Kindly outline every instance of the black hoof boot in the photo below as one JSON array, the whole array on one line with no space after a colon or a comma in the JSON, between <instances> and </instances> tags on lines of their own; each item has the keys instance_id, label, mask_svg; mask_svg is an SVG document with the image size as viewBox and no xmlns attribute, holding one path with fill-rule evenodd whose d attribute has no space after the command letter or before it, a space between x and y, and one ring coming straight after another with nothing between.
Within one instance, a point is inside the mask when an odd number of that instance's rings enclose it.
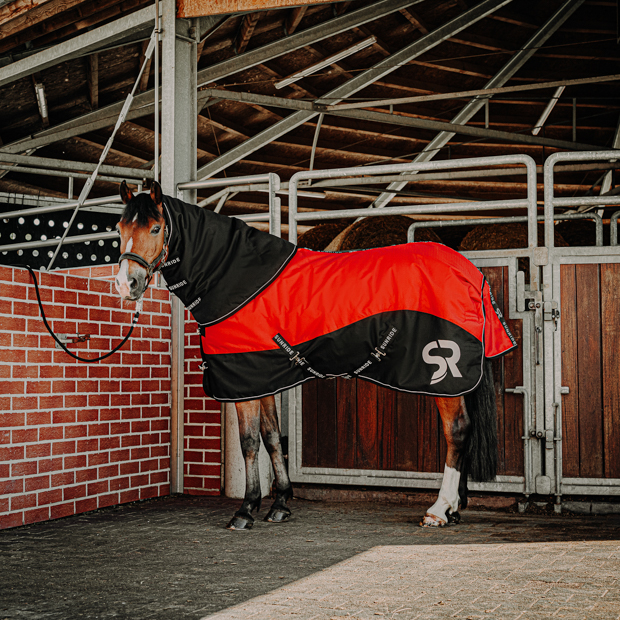
<instances>
[{"instance_id":1,"label":"black hoof boot","mask_svg":"<svg viewBox=\"0 0 620 620\"><path fill-rule=\"evenodd\" d=\"M246 531L252 529L254 522L254 518L250 514L246 513L236 513L231 520L227 525L226 528L230 530L242 530Z\"/></svg>"},{"instance_id":2,"label":"black hoof boot","mask_svg":"<svg viewBox=\"0 0 620 620\"><path fill-rule=\"evenodd\" d=\"M291 512L288 508L284 507L272 507L266 516L265 515L264 521L274 523L281 523L285 522L289 520L291 516Z\"/></svg>"},{"instance_id":3,"label":"black hoof boot","mask_svg":"<svg viewBox=\"0 0 620 620\"><path fill-rule=\"evenodd\" d=\"M457 511L453 512L447 512L446 515L448 519L448 525L457 525L460 523L461 519L460 513Z\"/></svg>"}]
</instances>

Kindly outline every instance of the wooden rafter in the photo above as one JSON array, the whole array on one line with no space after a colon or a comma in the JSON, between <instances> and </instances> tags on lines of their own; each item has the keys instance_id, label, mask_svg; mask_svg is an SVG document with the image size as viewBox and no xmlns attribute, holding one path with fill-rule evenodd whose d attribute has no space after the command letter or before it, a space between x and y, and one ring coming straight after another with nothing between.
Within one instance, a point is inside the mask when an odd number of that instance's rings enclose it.
<instances>
[{"instance_id":1,"label":"wooden rafter","mask_svg":"<svg viewBox=\"0 0 620 620\"><path fill-rule=\"evenodd\" d=\"M428 34L429 30L416 13L415 13L410 9L401 9L400 12L413 26L423 34Z\"/></svg>"},{"instance_id":2,"label":"wooden rafter","mask_svg":"<svg viewBox=\"0 0 620 620\"><path fill-rule=\"evenodd\" d=\"M144 92L147 90L151 69L151 65L153 56L151 55L146 62L145 68L141 78L139 86L140 92ZM149 44L149 40L142 42L140 55L139 59L138 70L142 67L145 59L145 54Z\"/></svg>"},{"instance_id":3,"label":"wooden rafter","mask_svg":"<svg viewBox=\"0 0 620 620\"><path fill-rule=\"evenodd\" d=\"M344 14L350 5L351 4L350 0L345 2L338 2L333 4L334 11L334 15L337 16Z\"/></svg>"},{"instance_id":4,"label":"wooden rafter","mask_svg":"<svg viewBox=\"0 0 620 620\"><path fill-rule=\"evenodd\" d=\"M248 14L243 17L235 43L235 50L238 55L245 51L260 17L260 13L259 12Z\"/></svg>"},{"instance_id":5,"label":"wooden rafter","mask_svg":"<svg viewBox=\"0 0 620 620\"><path fill-rule=\"evenodd\" d=\"M294 33L297 27L304 16L307 10L308 6L302 6L290 10L285 20L284 27L285 34L290 35Z\"/></svg>"},{"instance_id":6,"label":"wooden rafter","mask_svg":"<svg viewBox=\"0 0 620 620\"><path fill-rule=\"evenodd\" d=\"M99 93L99 71L98 54L91 54L88 58L86 69L88 90L89 92L89 99L92 109L98 109Z\"/></svg>"}]
</instances>

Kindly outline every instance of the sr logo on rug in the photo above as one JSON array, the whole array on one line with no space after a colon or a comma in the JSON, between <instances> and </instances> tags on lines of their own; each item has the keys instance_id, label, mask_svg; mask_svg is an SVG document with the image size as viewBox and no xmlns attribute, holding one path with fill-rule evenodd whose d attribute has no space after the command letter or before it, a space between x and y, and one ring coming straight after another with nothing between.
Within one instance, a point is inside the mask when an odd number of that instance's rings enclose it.
<instances>
[{"instance_id":1,"label":"sr logo on rug","mask_svg":"<svg viewBox=\"0 0 620 620\"><path fill-rule=\"evenodd\" d=\"M441 381L446 377L449 369L453 377L463 377L457 366L457 363L461 356L460 348L456 342L448 340L430 341L425 347L422 354L424 362L430 365L437 365L438 369L434 373L431 379L431 384L435 384ZM431 352L436 349L451 350L452 354L449 358L442 355L431 355Z\"/></svg>"}]
</instances>

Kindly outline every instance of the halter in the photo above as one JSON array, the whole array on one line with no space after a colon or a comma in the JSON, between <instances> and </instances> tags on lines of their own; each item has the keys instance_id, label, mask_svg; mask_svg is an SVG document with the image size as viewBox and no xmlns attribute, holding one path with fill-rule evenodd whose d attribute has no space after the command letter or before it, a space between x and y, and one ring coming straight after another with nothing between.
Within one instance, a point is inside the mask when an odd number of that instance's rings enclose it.
<instances>
[{"instance_id":1,"label":"halter","mask_svg":"<svg viewBox=\"0 0 620 620\"><path fill-rule=\"evenodd\" d=\"M132 260L145 268L147 272L147 275L149 282L152 277L161 267L167 258L169 250L168 242L169 238L169 230L165 218L164 219L164 243L160 253L151 263L147 263L145 259L139 255L132 252L124 252L119 258L118 263L121 264L124 259Z\"/></svg>"}]
</instances>

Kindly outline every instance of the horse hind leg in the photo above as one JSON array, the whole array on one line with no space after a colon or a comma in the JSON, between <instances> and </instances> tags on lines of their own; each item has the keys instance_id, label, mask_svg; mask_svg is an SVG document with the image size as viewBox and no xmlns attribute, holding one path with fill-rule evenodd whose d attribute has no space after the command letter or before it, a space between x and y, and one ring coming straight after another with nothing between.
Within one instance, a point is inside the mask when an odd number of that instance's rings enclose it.
<instances>
[{"instance_id":1,"label":"horse hind leg","mask_svg":"<svg viewBox=\"0 0 620 620\"><path fill-rule=\"evenodd\" d=\"M437 501L427 511L420 524L424 527L442 527L450 523L456 524L460 521L459 506L465 509L467 502L467 443L470 427L470 421L463 397L443 398L437 397L436 403L439 410L448 447L443 480Z\"/></svg>"},{"instance_id":2,"label":"horse hind leg","mask_svg":"<svg viewBox=\"0 0 620 620\"><path fill-rule=\"evenodd\" d=\"M276 498L264 520L268 522L279 523L286 521L290 518L291 512L286 502L293 497L293 490L288 475L281 442L281 435L278 423L276 406L274 397L270 396L261 399L260 432L265 446L270 456L275 476L275 484Z\"/></svg>"},{"instance_id":3,"label":"horse hind leg","mask_svg":"<svg viewBox=\"0 0 620 620\"><path fill-rule=\"evenodd\" d=\"M232 530L248 530L252 528L254 521L251 512L260 510L261 500L261 489L259 476L258 457L260 446L260 402L257 400L237 403L236 407L239 426L240 442L245 465L246 481L246 488L243 503L226 527Z\"/></svg>"}]
</instances>

